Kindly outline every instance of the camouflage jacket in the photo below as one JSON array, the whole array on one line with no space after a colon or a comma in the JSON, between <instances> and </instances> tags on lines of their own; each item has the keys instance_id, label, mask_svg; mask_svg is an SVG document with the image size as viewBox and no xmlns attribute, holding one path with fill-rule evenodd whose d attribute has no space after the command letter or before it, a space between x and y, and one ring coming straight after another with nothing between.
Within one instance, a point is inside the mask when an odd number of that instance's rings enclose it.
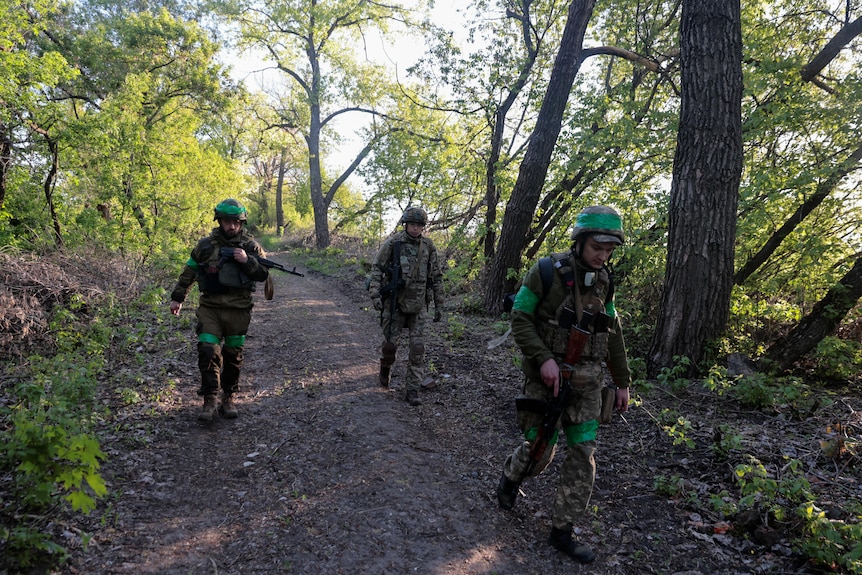
<instances>
[{"instance_id":1,"label":"camouflage jacket","mask_svg":"<svg viewBox=\"0 0 862 575\"><path fill-rule=\"evenodd\" d=\"M172 300L180 302L184 301L192 285L197 281L201 294L200 305L206 307L247 309L253 307L252 294L255 282L265 281L268 276L268 270L257 261L254 256L264 257L263 250L244 227L234 238L226 238L219 227L213 229L209 236L200 240L192 251L191 256L187 262L171 295ZM242 247L250 257L244 265L233 261L226 265L236 266L250 281L247 287L230 287L222 284L219 278L221 270L217 267L220 257L219 250L223 247L235 248Z\"/></svg>"},{"instance_id":2,"label":"camouflage jacket","mask_svg":"<svg viewBox=\"0 0 862 575\"><path fill-rule=\"evenodd\" d=\"M565 285L559 274L555 270L550 288L545 297L538 264L534 264L525 276L520 289L516 295L511 317L512 333L523 354L522 369L530 380L540 380L539 371L542 364L552 358L559 362L565 355L569 329L559 328L560 313L564 307L578 310L579 318L581 309L597 313L603 311L612 318L611 329L603 333L593 333L582 354L581 363L606 361L615 384L622 388L629 387L631 378L620 320L616 312L613 295L608 293L610 281L606 270L598 270L591 286L585 286L586 267L581 266L570 253L552 254L554 261L570 266L577 284L579 304L575 300L574 291Z\"/></svg>"},{"instance_id":3,"label":"camouflage jacket","mask_svg":"<svg viewBox=\"0 0 862 575\"><path fill-rule=\"evenodd\" d=\"M442 285L442 272L436 248L430 239L423 236L414 239L405 231L401 231L388 238L381 247L377 254L370 273L368 285L372 298L381 297L381 289L390 283L393 251L395 243L400 242L401 279L403 280L403 286L399 288L397 296L398 308L402 313L411 314L420 313L433 298L435 308L442 308L444 301Z\"/></svg>"}]
</instances>

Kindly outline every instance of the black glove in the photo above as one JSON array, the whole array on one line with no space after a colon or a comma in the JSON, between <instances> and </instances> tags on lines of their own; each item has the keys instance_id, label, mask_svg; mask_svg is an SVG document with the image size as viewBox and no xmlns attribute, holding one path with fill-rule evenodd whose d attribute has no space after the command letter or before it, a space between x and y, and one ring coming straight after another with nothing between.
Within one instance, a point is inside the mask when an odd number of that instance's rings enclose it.
<instances>
[{"instance_id":1,"label":"black glove","mask_svg":"<svg viewBox=\"0 0 862 575\"><path fill-rule=\"evenodd\" d=\"M382 310L383 306L381 297L373 297L372 300L372 304L374 309L378 311Z\"/></svg>"}]
</instances>

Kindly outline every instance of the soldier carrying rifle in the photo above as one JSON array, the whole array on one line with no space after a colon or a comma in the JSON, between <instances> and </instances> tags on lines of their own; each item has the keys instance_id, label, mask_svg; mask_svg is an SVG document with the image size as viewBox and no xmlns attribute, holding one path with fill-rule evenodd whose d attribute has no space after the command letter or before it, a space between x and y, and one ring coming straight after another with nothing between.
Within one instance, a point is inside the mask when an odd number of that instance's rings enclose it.
<instances>
[{"instance_id":1,"label":"soldier carrying rifle","mask_svg":"<svg viewBox=\"0 0 862 575\"><path fill-rule=\"evenodd\" d=\"M171 295L170 310L175 315L179 315L183 303L193 284L197 281L201 295L196 313L198 341L197 346L201 383L198 393L205 400L197 419L203 422L212 421L217 408L217 394L221 388L222 394L220 413L226 418L236 418L238 414L234 397L239 388L240 371L243 364L243 350L253 305L252 293L255 289L255 282L265 282L268 277L268 268L259 261L264 255L261 247L246 229L247 209L235 199L225 199L214 208L214 220L220 224L194 247Z\"/></svg>"},{"instance_id":2,"label":"soldier carrying rifle","mask_svg":"<svg viewBox=\"0 0 862 575\"><path fill-rule=\"evenodd\" d=\"M435 307L434 322L441 321L443 304L442 273L437 251L431 239L423 236L428 215L423 208L409 207L404 212L400 221L405 229L388 238L378 251L369 276L368 284L374 309L380 311L384 338L381 348L379 383L387 388L391 380L391 369L396 359L397 346L403 329L409 329L409 343L408 366L405 384L407 402L414 407L420 405L419 392L424 376L424 327L429 303L433 299Z\"/></svg>"},{"instance_id":3,"label":"soldier carrying rifle","mask_svg":"<svg viewBox=\"0 0 862 575\"><path fill-rule=\"evenodd\" d=\"M536 476L550 464L554 454L559 430L567 444L566 458L562 465L552 516L549 544L579 562L590 563L596 556L591 548L572 539L573 526L586 510L594 484L596 439L602 408L603 384L602 361L606 361L617 390L607 399L619 412L627 411L631 378L620 322L614 306L612 277L606 265L615 248L624 242L621 218L615 210L601 205L585 208L578 216L572 234L573 244L570 253L556 253L530 267L515 298L511 314L512 333L523 355L522 368L525 374L523 394L516 399L518 422L525 439L506 459L497 491L499 505L505 509L513 509L521 482L528 476Z\"/></svg>"}]
</instances>

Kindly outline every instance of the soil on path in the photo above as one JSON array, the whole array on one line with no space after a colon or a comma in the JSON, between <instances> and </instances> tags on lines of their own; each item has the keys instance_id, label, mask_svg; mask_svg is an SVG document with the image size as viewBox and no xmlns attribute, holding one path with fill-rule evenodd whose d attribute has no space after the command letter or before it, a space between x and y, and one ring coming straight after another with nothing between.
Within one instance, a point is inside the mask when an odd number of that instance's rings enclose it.
<instances>
[{"instance_id":1,"label":"soil on path","mask_svg":"<svg viewBox=\"0 0 862 575\"><path fill-rule=\"evenodd\" d=\"M548 575L568 573L626 574L803 573L788 547L759 548L743 540L702 528L707 521L653 490L654 476L695 467L698 454L675 449L653 422L649 405L635 408L600 431L597 482L591 505L578 527L578 538L595 547L599 557L591 566L578 565L546 545L561 449L554 464L539 478L526 482L513 512L499 509L494 493L504 459L519 439L511 401L521 384L512 341L487 351L487 341L497 335L489 321L473 318L430 325L427 359L437 387L422 391L423 406L409 407L403 396L404 350L402 345L390 389L377 384L379 325L355 272L338 279L313 273L300 277L275 273L275 299L257 299L247 344L238 419L201 424L195 419L200 406L191 308L183 309L173 353L153 358L155 392L144 406L118 407L112 429L104 432L103 446L109 457L103 468L112 496L83 529L93 536L86 551L78 548L66 572L93 575L453 574Z\"/></svg>"}]
</instances>

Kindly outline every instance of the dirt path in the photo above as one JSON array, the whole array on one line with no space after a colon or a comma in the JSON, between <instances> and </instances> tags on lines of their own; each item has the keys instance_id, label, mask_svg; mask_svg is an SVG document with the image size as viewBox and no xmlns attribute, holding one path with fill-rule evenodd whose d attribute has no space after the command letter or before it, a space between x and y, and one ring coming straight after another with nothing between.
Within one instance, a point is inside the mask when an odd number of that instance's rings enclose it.
<instances>
[{"instance_id":1,"label":"dirt path","mask_svg":"<svg viewBox=\"0 0 862 575\"><path fill-rule=\"evenodd\" d=\"M667 449L645 412L637 409L602 432L597 485L592 507L580 528L580 537L595 547L600 557L592 566L579 566L546 546L557 462L537 481L528 482L513 512L502 512L493 495L503 459L518 439L510 402L520 382L509 345L487 352L488 322L478 339L468 331L456 340L443 324L432 324L428 358L440 385L422 393L423 406L410 408L398 387L405 368L400 352L392 389L381 388L376 381L379 326L356 282L308 274L303 278L276 274L276 295L273 301L258 300L248 341L239 419L198 424L197 373L190 327L175 358L168 360L158 399L124 423L122 413L104 444L110 456L104 470L114 497L87 530L95 535L87 553L77 553L68 572L92 575L287 574L466 574L661 573L669 574L791 572L765 569L735 546L692 535L695 519L655 494L649 486L659 467L688 464L659 455L656 448Z\"/></svg>"}]
</instances>

